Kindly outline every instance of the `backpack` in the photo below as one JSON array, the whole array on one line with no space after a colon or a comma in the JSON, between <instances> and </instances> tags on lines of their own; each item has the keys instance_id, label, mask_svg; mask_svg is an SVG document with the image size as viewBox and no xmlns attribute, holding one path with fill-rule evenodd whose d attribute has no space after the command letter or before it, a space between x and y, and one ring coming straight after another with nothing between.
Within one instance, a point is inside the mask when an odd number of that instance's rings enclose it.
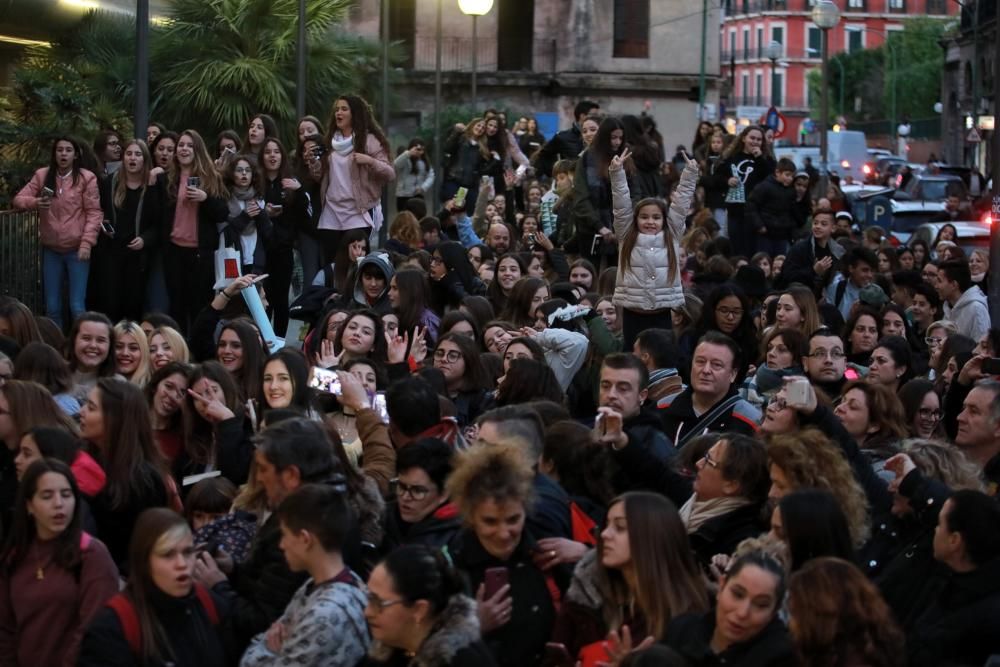
<instances>
[{"instance_id":1,"label":"backpack","mask_svg":"<svg viewBox=\"0 0 1000 667\"><path fill-rule=\"evenodd\" d=\"M122 626L125 638L133 654L138 657L142 655L141 626L132 601L123 593L118 593L107 602L107 606L115 612ZM194 587L195 594L205 611L212 625L217 626L220 620L215 603L207 589L196 583Z\"/></svg>"}]
</instances>

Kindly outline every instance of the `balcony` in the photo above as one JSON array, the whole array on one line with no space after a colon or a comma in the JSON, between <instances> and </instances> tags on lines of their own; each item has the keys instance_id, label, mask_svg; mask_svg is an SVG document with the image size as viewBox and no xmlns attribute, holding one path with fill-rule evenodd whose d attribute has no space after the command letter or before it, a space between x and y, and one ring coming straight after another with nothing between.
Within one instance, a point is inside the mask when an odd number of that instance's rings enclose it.
<instances>
[{"instance_id":1,"label":"balcony","mask_svg":"<svg viewBox=\"0 0 1000 667\"><path fill-rule=\"evenodd\" d=\"M766 46L746 50L738 49L734 52L727 49L720 51L720 63L724 67L730 64L758 63L770 65L770 61L766 56ZM808 49L792 49L786 48L784 55L779 59L779 63L785 61L798 61L803 60L819 62L819 53Z\"/></svg>"},{"instance_id":2,"label":"balcony","mask_svg":"<svg viewBox=\"0 0 1000 667\"><path fill-rule=\"evenodd\" d=\"M443 71L472 72L472 52L474 41L470 38L444 37L442 41L442 54L441 67ZM417 37L415 40L413 69L419 71L435 71L436 61L436 39ZM477 71L496 71L498 67L497 39L478 38L475 42L477 54Z\"/></svg>"},{"instance_id":3,"label":"balcony","mask_svg":"<svg viewBox=\"0 0 1000 667\"><path fill-rule=\"evenodd\" d=\"M721 102L730 112L735 112L736 108L741 106L762 107L768 107L771 103L770 94L763 94L743 95L730 95L722 98ZM796 96L783 98L779 102L778 107L783 112L807 112L811 109L808 103L802 96Z\"/></svg>"}]
</instances>

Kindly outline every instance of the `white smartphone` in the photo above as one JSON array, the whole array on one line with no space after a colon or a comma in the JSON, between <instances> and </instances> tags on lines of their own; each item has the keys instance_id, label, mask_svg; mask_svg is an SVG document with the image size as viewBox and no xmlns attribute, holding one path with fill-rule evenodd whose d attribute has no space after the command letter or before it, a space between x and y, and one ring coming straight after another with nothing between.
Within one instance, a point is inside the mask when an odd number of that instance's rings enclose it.
<instances>
[{"instance_id":1,"label":"white smartphone","mask_svg":"<svg viewBox=\"0 0 1000 667\"><path fill-rule=\"evenodd\" d=\"M319 391L337 396L341 395L342 391L342 386L337 372L313 366L311 369L309 379L308 386Z\"/></svg>"},{"instance_id":2,"label":"white smartphone","mask_svg":"<svg viewBox=\"0 0 1000 667\"><path fill-rule=\"evenodd\" d=\"M786 384L786 403L791 406L796 407L801 407L806 405L810 388L809 380L806 378L796 378Z\"/></svg>"}]
</instances>

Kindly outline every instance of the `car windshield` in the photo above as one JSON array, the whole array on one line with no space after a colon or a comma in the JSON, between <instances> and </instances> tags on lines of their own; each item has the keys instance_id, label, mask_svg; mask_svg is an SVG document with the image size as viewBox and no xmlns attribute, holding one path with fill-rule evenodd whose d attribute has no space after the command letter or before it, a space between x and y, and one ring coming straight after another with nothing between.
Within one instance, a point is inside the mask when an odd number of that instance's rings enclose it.
<instances>
[{"instance_id":1,"label":"car windshield","mask_svg":"<svg viewBox=\"0 0 1000 667\"><path fill-rule=\"evenodd\" d=\"M897 212L893 214L892 227L892 231L911 233L920 225L930 221L930 219L939 215L940 211L908 211L906 212Z\"/></svg>"}]
</instances>

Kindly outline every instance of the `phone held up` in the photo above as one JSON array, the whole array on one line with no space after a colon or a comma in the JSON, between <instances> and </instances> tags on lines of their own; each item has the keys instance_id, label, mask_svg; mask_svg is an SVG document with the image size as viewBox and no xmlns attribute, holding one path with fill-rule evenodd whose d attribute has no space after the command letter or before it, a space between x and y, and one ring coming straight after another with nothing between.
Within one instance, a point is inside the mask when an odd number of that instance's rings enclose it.
<instances>
[{"instance_id":1,"label":"phone held up","mask_svg":"<svg viewBox=\"0 0 1000 667\"><path fill-rule=\"evenodd\" d=\"M312 367L309 376L308 386L321 392L339 396L342 392L341 382L337 372L318 367Z\"/></svg>"}]
</instances>

